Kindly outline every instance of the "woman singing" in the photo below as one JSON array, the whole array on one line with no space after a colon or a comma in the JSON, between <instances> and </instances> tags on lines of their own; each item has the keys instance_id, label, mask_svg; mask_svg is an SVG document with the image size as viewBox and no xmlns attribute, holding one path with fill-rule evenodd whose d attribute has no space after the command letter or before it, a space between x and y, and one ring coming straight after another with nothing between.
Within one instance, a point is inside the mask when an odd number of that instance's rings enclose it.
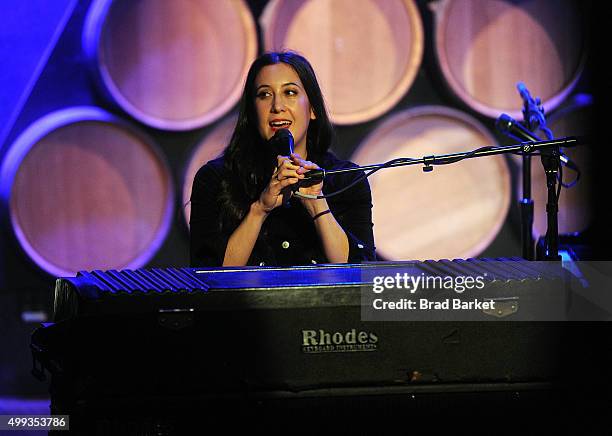
<instances>
[{"instance_id":1,"label":"woman singing","mask_svg":"<svg viewBox=\"0 0 612 436\"><path fill-rule=\"evenodd\" d=\"M328 117L322 94L312 67L304 57L292 52L265 53L251 65L239 106L239 117L229 144L220 158L210 161L199 170L194 179L191 198L190 237L191 266L226 266L263 265L284 266L324 263L351 263L375 260L370 189L366 179L335 197L319 199L313 197L332 193L348 185L363 173L351 172L326 177L323 181L309 186L300 182L309 170L323 168L327 170L355 166L350 162L340 160L328 151L333 137L333 129ZM294 138L294 153L280 152L273 147L270 140L279 129L288 129Z\"/></svg>"}]
</instances>

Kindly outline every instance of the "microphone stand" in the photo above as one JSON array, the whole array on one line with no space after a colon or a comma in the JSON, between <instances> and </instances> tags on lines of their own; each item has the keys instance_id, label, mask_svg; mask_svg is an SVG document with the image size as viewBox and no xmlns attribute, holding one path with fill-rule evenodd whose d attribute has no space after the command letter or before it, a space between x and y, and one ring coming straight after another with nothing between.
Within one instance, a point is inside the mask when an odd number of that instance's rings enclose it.
<instances>
[{"instance_id":1,"label":"microphone stand","mask_svg":"<svg viewBox=\"0 0 612 436\"><path fill-rule=\"evenodd\" d=\"M560 145L552 145L541 150L541 160L546 174L547 192L547 203L546 207L547 217L547 230L545 240L544 260L562 260L558 252L559 246L558 221L558 199L556 191L557 177L559 172L560 162Z\"/></svg>"},{"instance_id":2,"label":"microphone stand","mask_svg":"<svg viewBox=\"0 0 612 436\"><path fill-rule=\"evenodd\" d=\"M590 139L586 136L569 136L550 140L539 141L527 141L516 144L504 146L485 146L471 151L440 155L431 155L420 158L401 158L395 159L387 163L362 166L351 167L333 170L317 169L308 171L300 182L319 181L326 176L350 172L376 170L387 168L420 164L424 164L423 171L428 172L433 171L433 165L442 165L455 163L465 159L512 153L531 153L535 151L541 151L548 147L572 147L588 143ZM557 152L557 159L559 159L559 153Z\"/></svg>"},{"instance_id":3,"label":"microphone stand","mask_svg":"<svg viewBox=\"0 0 612 436\"><path fill-rule=\"evenodd\" d=\"M527 260L535 260L534 255L534 241L532 227L533 229L534 213L534 202L531 196L531 155L527 153L522 155L522 189L523 197L520 201L521 223L522 257Z\"/></svg>"},{"instance_id":4,"label":"microphone stand","mask_svg":"<svg viewBox=\"0 0 612 436\"><path fill-rule=\"evenodd\" d=\"M559 146L551 146L542 150L540 154L546 177L548 199L546 207L547 215L547 230L545 241L544 260L559 260L558 251L559 240L558 231L558 199L555 190L559 171L561 154ZM520 202L521 208L521 237L523 258L527 260L540 259L540 253L534 257L534 244L532 228L533 222L534 203L531 197L531 153L522 153L523 163L523 197ZM537 135L530 131L521 128L518 134L533 142L542 141ZM514 133L506 131L506 127L502 127L502 133L518 139ZM546 131L548 138L552 140L552 132Z\"/></svg>"},{"instance_id":5,"label":"microphone stand","mask_svg":"<svg viewBox=\"0 0 612 436\"><path fill-rule=\"evenodd\" d=\"M432 155L419 158L399 158L383 164L377 164L332 170L317 169L307 172L302 182L307 183L320 180L329 175L358 171L371 171L368 175L375 171L385 168L421 164L425 166L421 169L425 172L431 172L434 165L442 165L455 163L465 159L520 152L523 156L528 155L535 151L540 151L544 168L546 173L548 193L548 202L546 208L548 216L546 239L546 246L544 260L560 260L558 253L559 240L557 219L558 201L555 189L560 163L560 147L570 147L590 142L588 137L577 137L572 136L543 141L528 141L517 144L505 146L486 146L467 152L463 152L441 155Z\"/></svg>"},{"instance_id":6,"label":"microphone stand","mask_svg":"<svg viewBox=\"0 0 612 436\"><path fill-rule=\"evenodd\" d=\"M547 229L545 240L544 260L561 260L558 251L559 242L558 227L558 198L555 190L560 167L560 146L550 146L541 151L541 160L546 174L547 192ZM534 209L531 194L531 154L523 154L523 198L521 202L522 230L524 257L529 260L533 260L533 253L534 243L532 230ZM553 139L553 134L546 126L546 120L540 98L533 99L524 83L518 82L517 89L523 101L523 118L529 129L533 132L539 129L545 132L548 140ZM540 139L535 135L529 135L528 139L532 141Z\"/></svg>"},{"instance_id":7,"label":"microphone stand","mask_svg":"<svg viewBox=\"0 0 612 436\"><path fill-rule=\"evenodd\" d=\"M534 221L534 202L531 196L531 155L526 153L522 155L522 187L523 197L520 202L521 218L521 232L522 250L523 258L530 261L535 260L534 251L533 223ZM525 123L531 131L535 131L544 117L543 110L539 105L539 100L533 101L527 89L523 83L519 81L517 88L523 101L523 119ZM527 138L532 141L540 139L534 136Z\"/></svg>"},{"instance_id":8,"label":"microphone stand","mask_svg":"<svg viewBox=\"0 0 612 436\"><path fill-rule=\"evenodd\" d=\"M543 260L560 260L561 258L558 253L559 244L558 223L558 200L556 191L556 187L560 165L560 145L553 145L553 146L542 149L540 154L546 177L547 193L547 202L546 206L547 218L547 231L545 237L545 247L543 255ZM523 257L528 260L534 260L533 255L533 238L532 234L533 214L533 201L530 197L531 193L530 168L530 154L523 154L523 189L528 188L528 195L524 194L521 202L522 210L522 217L523 255L529 249L530 258ZM537 141L541 140L535 134L529 135L529 139L533 141Z\"/></svg>"}]
</instances>

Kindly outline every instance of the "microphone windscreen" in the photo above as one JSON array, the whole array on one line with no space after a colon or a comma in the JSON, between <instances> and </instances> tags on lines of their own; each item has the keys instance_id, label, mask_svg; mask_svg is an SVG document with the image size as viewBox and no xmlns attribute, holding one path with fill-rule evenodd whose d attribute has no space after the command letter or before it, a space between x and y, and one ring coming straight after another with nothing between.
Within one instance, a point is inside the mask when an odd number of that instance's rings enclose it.
<instances>
[{"instance_id":1,"label":"microphone windscreen","mask_svg":"<svg viewBox=\"0 0 612 436\"><path fill-rule=\"evenodd\" d=\"M512 126L515 120L505 113L500 115L498 119L496 121L496 128L502 133L508 133Z\"/></svg>"},{"instance_id":2,"label":"microphone windscreen","mask_svg":"<svg viewBox=\"0 0 612 436\"><path fill-rule=\"evenodd\" d=\"M292 135L289 129L280 129L275 132L273 137L269 141L270 145L273 146L277 153L281 155L289 155L293 152L294 144L294 140Z\"/></svg>"}]
</instances>

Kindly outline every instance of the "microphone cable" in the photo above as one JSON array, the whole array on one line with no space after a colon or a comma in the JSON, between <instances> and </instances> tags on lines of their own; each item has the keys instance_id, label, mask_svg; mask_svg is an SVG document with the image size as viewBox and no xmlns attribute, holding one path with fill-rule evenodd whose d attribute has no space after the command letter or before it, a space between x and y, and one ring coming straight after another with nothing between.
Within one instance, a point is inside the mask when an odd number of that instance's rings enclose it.
<instances>
[{"instance_id":1,"label":"microphone cable","mask_svg":"<svg viewBox=\"0 0 612 436\"><path fill-rule=\"evenodd\" d=\"M436 162L434 156L433 161L427 161L427 157L421 159L405 157L393 159L382 164L378 167L362 174L350 184L338 190L328 194L320 195L312 195L300 193L299 191L295 191L293 194L301 198L310 199L325 199L333 197L342 193L364 180L376 172L382 169L391 167L397 164L413 162L418 162L425 159L423 171L429 172L432 165L445 165L452 164L471 157L480 152L489 150L495 148L492 146L484 146L463 155L453 158L446 158L442 161Z\"/></svg>"}]
</instances>

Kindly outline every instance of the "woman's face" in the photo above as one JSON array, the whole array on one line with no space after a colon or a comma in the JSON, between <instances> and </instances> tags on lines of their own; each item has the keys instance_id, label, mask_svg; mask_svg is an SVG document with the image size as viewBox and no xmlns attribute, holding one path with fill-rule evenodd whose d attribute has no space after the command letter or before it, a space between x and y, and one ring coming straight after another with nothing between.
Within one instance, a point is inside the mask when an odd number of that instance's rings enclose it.
<instances>
[{"instance_id":1,"label":"woman's face","mask_svg":"<svg viewBox=\"0 0 612 436\"><path fill-rule=\"evenodd\" d=\"M298 75L292 67L284 63L279 63L263 67L255 79L255 107L257 112L259 133L265 140L269 140L277 130L288 127L294 138L294 150L302 156L306 157L306 139L308 127L311 119L316 119L303 85Z\"/></svg>"}]
</instances>

